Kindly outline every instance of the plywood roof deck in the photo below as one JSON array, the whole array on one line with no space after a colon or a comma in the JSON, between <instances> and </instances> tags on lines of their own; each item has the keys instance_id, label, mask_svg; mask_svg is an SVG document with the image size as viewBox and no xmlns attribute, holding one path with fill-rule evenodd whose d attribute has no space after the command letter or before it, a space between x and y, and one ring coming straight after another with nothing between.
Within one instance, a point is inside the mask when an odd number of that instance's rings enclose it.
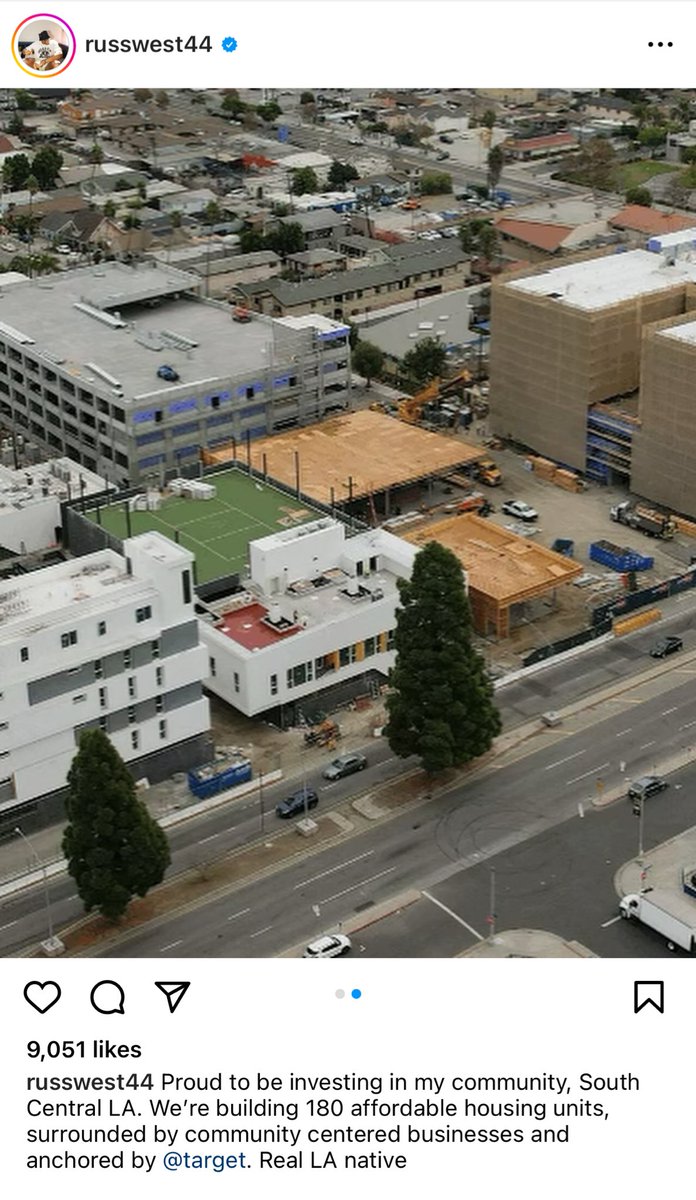
<instances>
[{"instance_id":1,"label":"plywood roof deck","mask_svg":"<svg viewBox=\"0 0 696 1200\"><path fill-rule=\"evenodd\" d=\"M486 451L457 437L428 432L381 413L363 410L323 420L320 424L254 440L251 444L251 462L255 469L262 471L264 453L269 476L294 488L296 483L295 453L299 454L300 486L303 493L327 504L331 502L332 488L336 503L348 500L351 477L353 499L451 472L481 459ZM232 452L228 447L206 453L207 461L228 462ZM237 459L246 463L247 452L244 443L237 443Z\"/></svg>"},{"instance_id":2,"label":"plywood roof deck","mask_svg":"<svg viewBox=\"0 0 696 1200\"><path fill-rule=\"evenodd\" d=\"M454 552L467 570L470 589L486 596L504 607L536 597L580 575L584 569L582 565L526 538L521 537L488 520L467 514L456 516L403 535L411 543L420 546L435 540Z\"/></svg>"}]
</instances>

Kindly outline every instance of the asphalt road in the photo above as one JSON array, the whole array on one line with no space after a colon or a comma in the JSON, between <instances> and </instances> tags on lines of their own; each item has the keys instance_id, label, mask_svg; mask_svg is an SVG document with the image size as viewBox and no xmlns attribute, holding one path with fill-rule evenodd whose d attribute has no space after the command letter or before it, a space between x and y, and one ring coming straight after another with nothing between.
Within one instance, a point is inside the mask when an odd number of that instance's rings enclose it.
<instances>
[{"instance_id":1,"label":"asphalt road","mask_svg":"<svg viewBox=\"0 0 696 1200\"><path fill-rule=\"evenodd\" d=\"M694 667L677 672L666 681L667 689L642 701L626 701L611 717L542 743L540 748L442 797L330 849L303 858L289 868L151 926L108 951L105 956L221 956L252 957L273 955L408 889L442 889L446 898L466 885L478 899L462 915L478 933L487 909L481 903L481 867L516 848L533 866L536 845L551 847L542 868L547 879L567 879L575 868L576 856L571 834L584 838L588 828L598 831L584 856L583 879L591 891L601 886L604 893L599 910L610 918L617 902L607 883L602 829L610 838L616 821L617 852L627 859L636 854L636 822L624 800L603 811L591 811L591 801L600 780L606 789L654 768L655 762L688 746L696 725L696 697L693 684ZM581 913L589 907L583 895L571 893L560 923L552 904L544 909L540 888L535 912L510 907L506 922L513 927L533 923L581 940L589 933ZM696 810L690 790L676 789L650 808L646 822L646 847L660 839L659 822L668 818L666 837L693 824ZM402 941L396 953L417 955L423 947L438 944L427 929L419 939ZM648 941L638 939L633 953L652 953ZM589 932L601 924L592 917ZM571 823L581 808L585 815Z\"/></svg>"}]
</instances>

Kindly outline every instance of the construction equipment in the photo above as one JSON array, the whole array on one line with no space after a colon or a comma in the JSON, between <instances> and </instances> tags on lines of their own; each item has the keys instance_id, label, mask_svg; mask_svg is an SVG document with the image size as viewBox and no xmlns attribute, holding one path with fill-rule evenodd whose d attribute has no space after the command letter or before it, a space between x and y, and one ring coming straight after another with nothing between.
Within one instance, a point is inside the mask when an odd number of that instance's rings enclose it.
<instances>
[{"instance_id":1,"label":"construction equipment","mask_svg":"<svg viewBox=\"0 0 696 1200\"><path fill-rule=\"evenodd\" d=\"M633 504L627 500L609 509L612 520L644 533L648 536L666 540L672 539L676 531L675 524L669 515L641 504Z\"/></svg>"},{"instance_id":2,"label":"construction equipment","mask_svg":"<svg viewBox=\"0 0 696 1200\"><path fill-rule=\"evenodd\" d=\"M482 460L477 464L476 473L478 481L489 486L498 486L502 484L503 479L501 471L492 459L488 458Z\"/></svg>"},{"instance_id":3,"label":"construction equipment","mask_svg":"<svg viewBox=\"0 0 696 1200\"><path fill-rule=\"evenodd\" d=\"M305 732L304 737L305 746L333 746L340 737L340 730L337 723L328 719L317 725L312 727Z\"/></svg>"},{"instance_id":4,"label":"construction equipment","mask_svg":"<svg viewBox=\"0 0 696 1200\"><path fill-rule=\"evenodd\" d=\"M402 398L398 403L398 414L399 418L410 424L417 424L422 417L424 408L428 405L438 405L445 398L471 384L471 374L467 368L463 368L452 378L444 381L439 378L435 378L414 395Z\"/></svg>"}]
</instances>

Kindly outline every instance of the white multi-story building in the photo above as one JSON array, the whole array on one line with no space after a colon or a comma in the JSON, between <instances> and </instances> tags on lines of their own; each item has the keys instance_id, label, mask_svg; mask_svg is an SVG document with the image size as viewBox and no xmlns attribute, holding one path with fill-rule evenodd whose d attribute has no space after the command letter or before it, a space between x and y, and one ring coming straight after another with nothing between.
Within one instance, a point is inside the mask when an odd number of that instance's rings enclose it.
<instances>
[{"instance_id":1,"label":"white multi-story building","mask_svg":"<svg viewBox=\"0 0 696 1200\"><path fill-rule=\"evenodd\" d=\"M380 528L348 538L344 526L327 517L249 543L250 577L242 581L243 591L204 607L200 634L209 654L209 673L204 686L250 717L289 704L301 712L303 699L371 671L386 677L394 661L393 640L398 602L398 578L410 578L416 548Z\"/></svg>"},{"instance_id":2,"label":"white multi-story building","mask_svg":"<svg viewBox=\"0 0 696 1200\"><path fill-rule=\"evenodd\" d=\"M101 726L126 762L137 765L137 776L157 779L206 757L209 707L201 686L208 667L194 610L192 554L155 532L125 540L124 557L107 548L0 584L0 811L57 794L64 786L81 730Z\"/></svg>"}]
</instances>

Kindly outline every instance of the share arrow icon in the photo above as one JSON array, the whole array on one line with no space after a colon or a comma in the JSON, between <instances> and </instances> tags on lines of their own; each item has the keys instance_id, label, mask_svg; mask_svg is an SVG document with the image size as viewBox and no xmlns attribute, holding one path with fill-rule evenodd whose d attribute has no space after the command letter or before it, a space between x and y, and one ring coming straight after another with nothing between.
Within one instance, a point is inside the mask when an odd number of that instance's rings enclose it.
<instances>
[{"instance_id":1,"label":"share arrow icon","mask_svg":"<svg viewBox=\"0 0 696 1200\"><path fill-rule=\"evenodd\" d=\"M168 982L155 982L155 986L165 995L168 1005L170 1013L174 1013L190 986L190 981L184 981Z\"/></svg>"}]
</instances>

